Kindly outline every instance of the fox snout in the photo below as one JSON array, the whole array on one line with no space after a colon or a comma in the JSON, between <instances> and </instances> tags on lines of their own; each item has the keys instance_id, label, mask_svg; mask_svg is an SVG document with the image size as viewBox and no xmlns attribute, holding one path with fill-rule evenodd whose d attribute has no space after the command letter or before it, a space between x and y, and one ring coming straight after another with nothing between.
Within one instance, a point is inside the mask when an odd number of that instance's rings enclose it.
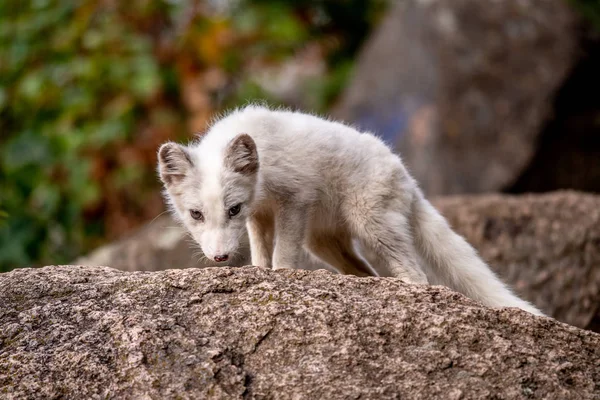
<instances>
[{"instance_id":1,"label":"fox snout","mask_svg":"<svg viewBox=\"0 0 600 400\"><path fill-rule=\"evenodd\" d=\"M229 261L236 252L239 246L239 241L236 240L238 235L237 232L232 232L212 230L202 233L197 241L200 245L205 255L209 260L213 260L216 262L224 262Z\"/></svg>"},{"instance_id":2,"label":"fox snout","mask_svg":"<svg viewBox=\"0 0 600 400\"><path fill-rule=\"evenodd\" d=\"M224 262L229 260L231 252L223 249L217 250L218 251L209 250L203 247L203 250L207 258L215 261L216 262Z\"/></svg>"},{"instance_id":3,"label":"fox snout","mask_svg":"<svg viewBox=\"0 0 600 400\"><path fill-rule=\"evenodd\" d=\"M224 262L229 260L230 258L230 253L232 252L224 251L218 251L206 250L203 246L203 251L205 255L208 259L214 260L216 262Z\"/></svg>"}]
</instances>

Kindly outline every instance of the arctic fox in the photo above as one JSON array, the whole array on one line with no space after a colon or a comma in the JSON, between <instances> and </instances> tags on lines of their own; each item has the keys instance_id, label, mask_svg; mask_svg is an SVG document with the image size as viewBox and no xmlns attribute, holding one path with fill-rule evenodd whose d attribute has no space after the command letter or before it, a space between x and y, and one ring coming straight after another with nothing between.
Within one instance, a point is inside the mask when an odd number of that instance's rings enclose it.
<instances>
[{"instance_id":1,"label":"arctic fox","mask_svg":"<svg viewBox=\"0 0 600 400\"><path fill-rule=\"evenodd\" d=\"M275 268L297 268L305 249L343 273L364 276L374 275L371 267L383 275L389 274L412 283L443 284L491 307L517 307L537 315L544 315L532 305L513 294L489 268L468 243L451 229L446 221L426 199L398 156L377 137L342 124L303 113L249 106L235 111L216 122L200 140L188 146L167 142L158 151L158 171L165 188L165 194L175 216L189 231L208 257L218 262L225 262L240 251L240 239L249 234L252 265ZM358 242L361 252L357 253L353 240Z\"/></svg>"}]
</instances>

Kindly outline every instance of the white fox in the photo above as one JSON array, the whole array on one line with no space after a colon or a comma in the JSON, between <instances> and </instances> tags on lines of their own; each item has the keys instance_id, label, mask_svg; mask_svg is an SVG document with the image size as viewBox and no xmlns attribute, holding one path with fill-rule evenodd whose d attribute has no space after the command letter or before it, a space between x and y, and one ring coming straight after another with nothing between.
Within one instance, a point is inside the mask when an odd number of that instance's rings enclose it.
<instances>
[{"instance_id":1,"label":"white fox","mask_svg":"<svg viewBox=\"0 0 600 400\"><path fill-rule=\"evenodd\" d=\"M241 241L248 232L252 265L275 268L297 268L305 249L343 273L364 276L375 275L371 267L383 275L391 275L412 283L443 284L491 307L517 307L537 315L544 315L532 305L513 294L489 268L466 241L452 230L446 221L425 198L397 155L372 134L360 132L343 124L297 112L274 110L258 106L249 106L235 111L216 122L199 141L186 146L170 142L162 145L159 151L159 174L165 187L166 198L176 218L186 227L208 257L222 263L239 253ZM358 242L362 254L357 253L353 240Z\"/></svg>"}]
</instances>

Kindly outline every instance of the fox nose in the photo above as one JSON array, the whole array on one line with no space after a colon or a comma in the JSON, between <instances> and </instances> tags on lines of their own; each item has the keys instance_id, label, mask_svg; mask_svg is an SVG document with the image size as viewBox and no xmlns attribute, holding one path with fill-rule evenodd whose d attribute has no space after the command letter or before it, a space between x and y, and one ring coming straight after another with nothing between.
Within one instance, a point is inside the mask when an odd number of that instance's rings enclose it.
<instances>
[{"instance_id":1,"label":"fox nose","mask_svg":"<svg viewBox=\"0 0 600 400\"><path fill-rule=\"evenodd\" d=\"M223 262L228 260L228 255L224 254L226 255L218 255L214 256L214 260L217 262Z\"/></svg>"}]
</instances>

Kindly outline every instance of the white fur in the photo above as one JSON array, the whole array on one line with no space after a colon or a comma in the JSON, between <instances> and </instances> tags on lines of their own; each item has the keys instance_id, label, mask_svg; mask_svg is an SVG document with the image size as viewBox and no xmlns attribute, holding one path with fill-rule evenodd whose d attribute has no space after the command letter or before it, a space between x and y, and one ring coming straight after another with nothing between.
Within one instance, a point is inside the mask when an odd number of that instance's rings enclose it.
<instances>
[{"instance_id":1,"label":"white fur","mask_svg":"<svg viewBox=\"0 0 600 400\"><path fill-rule=\"evenodd\" d=\"M443 284L491 307L517 307L537 315L543 315L538 309L514 295L494 274L466 241L449 227L446 221L426 199L397 156L380 140L371 134L363 133L343 124L296 112L270 110L264 107L248 106L217 121L203 138L187 147L183 147L191 162L180 181L166 186L167 198L176 214L198 242L208 257L236 252L247 229L250 240L252 264L276 268L293 268L299 265L305 249L342 272L364 276L373 275L373 267L380 275L391 275L415 283ZM256 145L259 167L255 174L234 173L225 161L232 142L242 133L247 133ZM189 209L203 210L205 222L197 222L189 216ZM226 211L238 202L243 205L239 216L228 218ZM161 160L158 167L163 175L165 166Z\"/></svg>"}]
</instances>

